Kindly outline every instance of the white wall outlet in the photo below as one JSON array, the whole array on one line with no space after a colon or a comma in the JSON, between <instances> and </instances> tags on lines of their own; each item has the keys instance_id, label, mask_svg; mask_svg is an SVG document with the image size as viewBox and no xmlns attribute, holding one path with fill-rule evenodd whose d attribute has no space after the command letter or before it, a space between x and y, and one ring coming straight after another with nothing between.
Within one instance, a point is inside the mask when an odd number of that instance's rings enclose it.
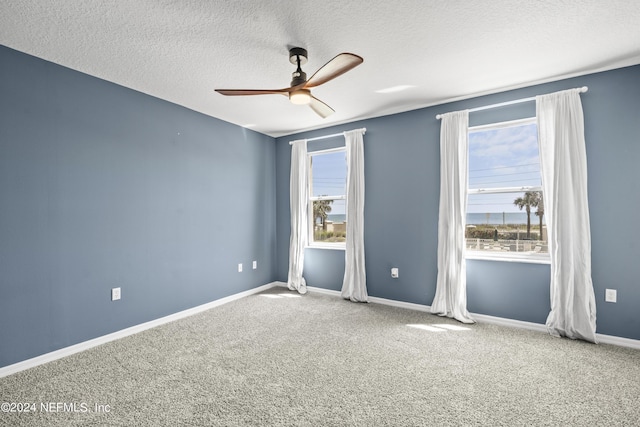
<instances>
[{"instance_id":1,"label":"white wall outlet","mask_svg":"<svg viewBox=\"0 0 640 427\"><path fill-rule=\"evenodd\" d=\"M605 292L605 301L608 302L616 303L617 301L617 290L613 289L606 289Z\"/></svg>"},{"instance_id":2,"label":"white wall outlet","mask_svg":"<svg viewBox=\"0 0 640 427\"><path fill-rule=\"evenodd\" d=\"M239 263L238 266L238 272L242 272L243 270L243 268L242 263Z\"/></svg>"},{"instance_id":3,"label":"white wall outlet","mask_svg":"<svg viewBox=\"0 0 640 427\"><path fill-rule=\"evenodd\" d=\"M257 261L254 260L252 264L252 267L254 270L257 269Z\"/></svg>"},{"instance_id":4,"label":"white wall outlet","mask_svg":"<svg viewBox=\"0 0 640 427\"><path fill-rule=\"evenodd\" d=\"M399 269L397 268L392 268L391 271L391 277L394 278L398 278L399 276Z\"/></svg>"},{"instance_id":5,"label":"white wall outlet","mask_svg":"<svg viewBox=\"0 0 640 427\"><path fill-rule=\"evenodd\" d=\"M119 287L115 288L112 288L111 291L111 300L113 301L120 300L121 298L121 288Z\"/></svg>"}]
</instances>

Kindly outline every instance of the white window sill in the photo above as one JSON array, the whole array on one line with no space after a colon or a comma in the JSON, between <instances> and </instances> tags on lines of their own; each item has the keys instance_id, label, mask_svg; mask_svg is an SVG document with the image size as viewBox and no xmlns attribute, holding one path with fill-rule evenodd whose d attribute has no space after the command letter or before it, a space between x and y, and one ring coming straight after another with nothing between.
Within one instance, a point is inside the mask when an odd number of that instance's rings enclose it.
<instances>
[{"instance_id":1,"label":"white window sill","mask_svg":"<svg viewBox=\"0 0 640 427\"><path fill-rule=\"evenodd\" d=\"M317 249L342 250L346 250L346 248L345 244L330 244L328 243L322 244L314 243L316 244L312 244L305 246L305 250L307 248L313 249Z\"/></svg>"},{"instance_id":2,"label":"white window sill","mask_svg":"<svg viewBox=\"0 0 640 427\"><path fill-rule=\"evenodd\" d=\"M535 264L545 264L550 265L550 258L548 254L505 254L503 253L499 254L477 251L466 251L466 259L477 260L508 262L530 263Z\"/></svg>"}]
</instances>

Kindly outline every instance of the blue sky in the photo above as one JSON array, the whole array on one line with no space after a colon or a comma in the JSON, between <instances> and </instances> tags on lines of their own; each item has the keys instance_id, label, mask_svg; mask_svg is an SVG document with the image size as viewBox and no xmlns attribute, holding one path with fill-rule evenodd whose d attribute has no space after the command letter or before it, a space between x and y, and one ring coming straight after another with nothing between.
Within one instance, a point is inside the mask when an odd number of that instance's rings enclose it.
<instances>
[{"instance_id":1,"label":"blue sky","mask_svg":"<svg viewBox=\"0 0 640 427\"><path fill-rule=\"evenodd\" d=\"M540 186L541 182L539 170L539 156L536 123L531 123L511 127L474 131L470 132L469 139L469 189L521 186ZM504 194L470 195L468 202L468 213L505 212L518 212L519 210L512 202L523 193L506 193Z\"/></svg>"},{"instance_id":2,"label":"blue sky","mask_svg":"<svg viewBox=\"0 0 640 427\"><path fill-rule=\"evenodd\" d=\"M536 123L501 128L475 131L469 133L469 189L521 186L541 186ZM346 153L342 151L313 155L312 196L345 194L346 178ZM520 211L512 202L523 193L470 195L468 202L468 213L505 212L516 212ZM332 214L345 214L344 201L335 201L332 205Z\"/></svg>"},{"instance_id":3,"label":"blue sky","mask_svg":"<svg viewBox=\"0 0 640 427\"><path fill-rule=\"evenodd\" d=\"M345 195L346 191L346 152L342 151L338 152L332 152L313 156L312 196L331 195ZM345 204L343 200L336 200L332 205L332 210L331 214L345 214Z\"/></svg>"}]
</instances>

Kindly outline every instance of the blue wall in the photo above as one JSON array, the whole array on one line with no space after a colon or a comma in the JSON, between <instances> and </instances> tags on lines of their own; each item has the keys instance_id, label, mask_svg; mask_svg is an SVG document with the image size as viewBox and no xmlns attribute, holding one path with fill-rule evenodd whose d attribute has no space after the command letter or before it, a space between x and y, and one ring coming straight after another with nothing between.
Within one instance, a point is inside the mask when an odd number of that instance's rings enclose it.
<instances>
[{"instance_id":1,"label":"blue wall","mask_svg":"<svg viewBox=\"0 0 640 427\"><path fill-rule=\"evenodd\" d=\"M0 326L0 367L135 325L271 282L275 275L275 139L0 46ZM110 288L122 287L122 300L110 302ZM244 263L244 273L237 273L237 263ZM258 270L250 269L252 260L258 260Z\"/></svg>"},{"instance_id":2,"label":"blue wall","mask_svg":"<svg viewBox=\"0 0 640 427\"><path fill-rule=\"evenodd\" d=\"M287 141L334 133L366 126L365 145L365 243L368 290L371 296L430 305L434 296L437 273L437 232L439 189L439 121L434 118L437 114L512 100L587 85L590 91L582 95L589 173L589 197L592 237L592 274L597 303L597 333L640 340L640 285L640 245L636 239L634 215L640 212L640 200L637 189L637 170L640 160L640 65L515 90L279 138L276 143L277 229L277 279L283 281L287 279L289 231L289 190L290 148ZM549 311L549 265L468 260L468 308L472 312L544 324ZM344 252L335 250L306 249L305 276L309 286L340 290L344 271ZM472 113L470 119L471 125L535 116L535 102ZM615 304L604 302L605 287L617 289L619 301ZM390 267L400 268L400 279L390 279ZM326 141L309 142L309 150L314 150Z\"/></svg>"}]
</instances>

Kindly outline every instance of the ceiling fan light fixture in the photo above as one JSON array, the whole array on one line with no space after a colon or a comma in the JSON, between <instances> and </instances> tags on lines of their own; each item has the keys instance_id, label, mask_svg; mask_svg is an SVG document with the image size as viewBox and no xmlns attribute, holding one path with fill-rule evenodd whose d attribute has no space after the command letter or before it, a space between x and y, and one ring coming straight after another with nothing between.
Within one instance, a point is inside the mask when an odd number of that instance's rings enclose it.
<instances>
[{"instance_id":1,"label":"ceiling fan light fixture","mask_svg":"<svg viewBox=\"0 0 640 427\"><path fill-rule=\"evenodd\" d=\"M306 105L310 103L311 99L310 90L306 89L299 89L293 91L289 93L289 98L292 103L298 105Z\"/></svg>"}]
</instances>

